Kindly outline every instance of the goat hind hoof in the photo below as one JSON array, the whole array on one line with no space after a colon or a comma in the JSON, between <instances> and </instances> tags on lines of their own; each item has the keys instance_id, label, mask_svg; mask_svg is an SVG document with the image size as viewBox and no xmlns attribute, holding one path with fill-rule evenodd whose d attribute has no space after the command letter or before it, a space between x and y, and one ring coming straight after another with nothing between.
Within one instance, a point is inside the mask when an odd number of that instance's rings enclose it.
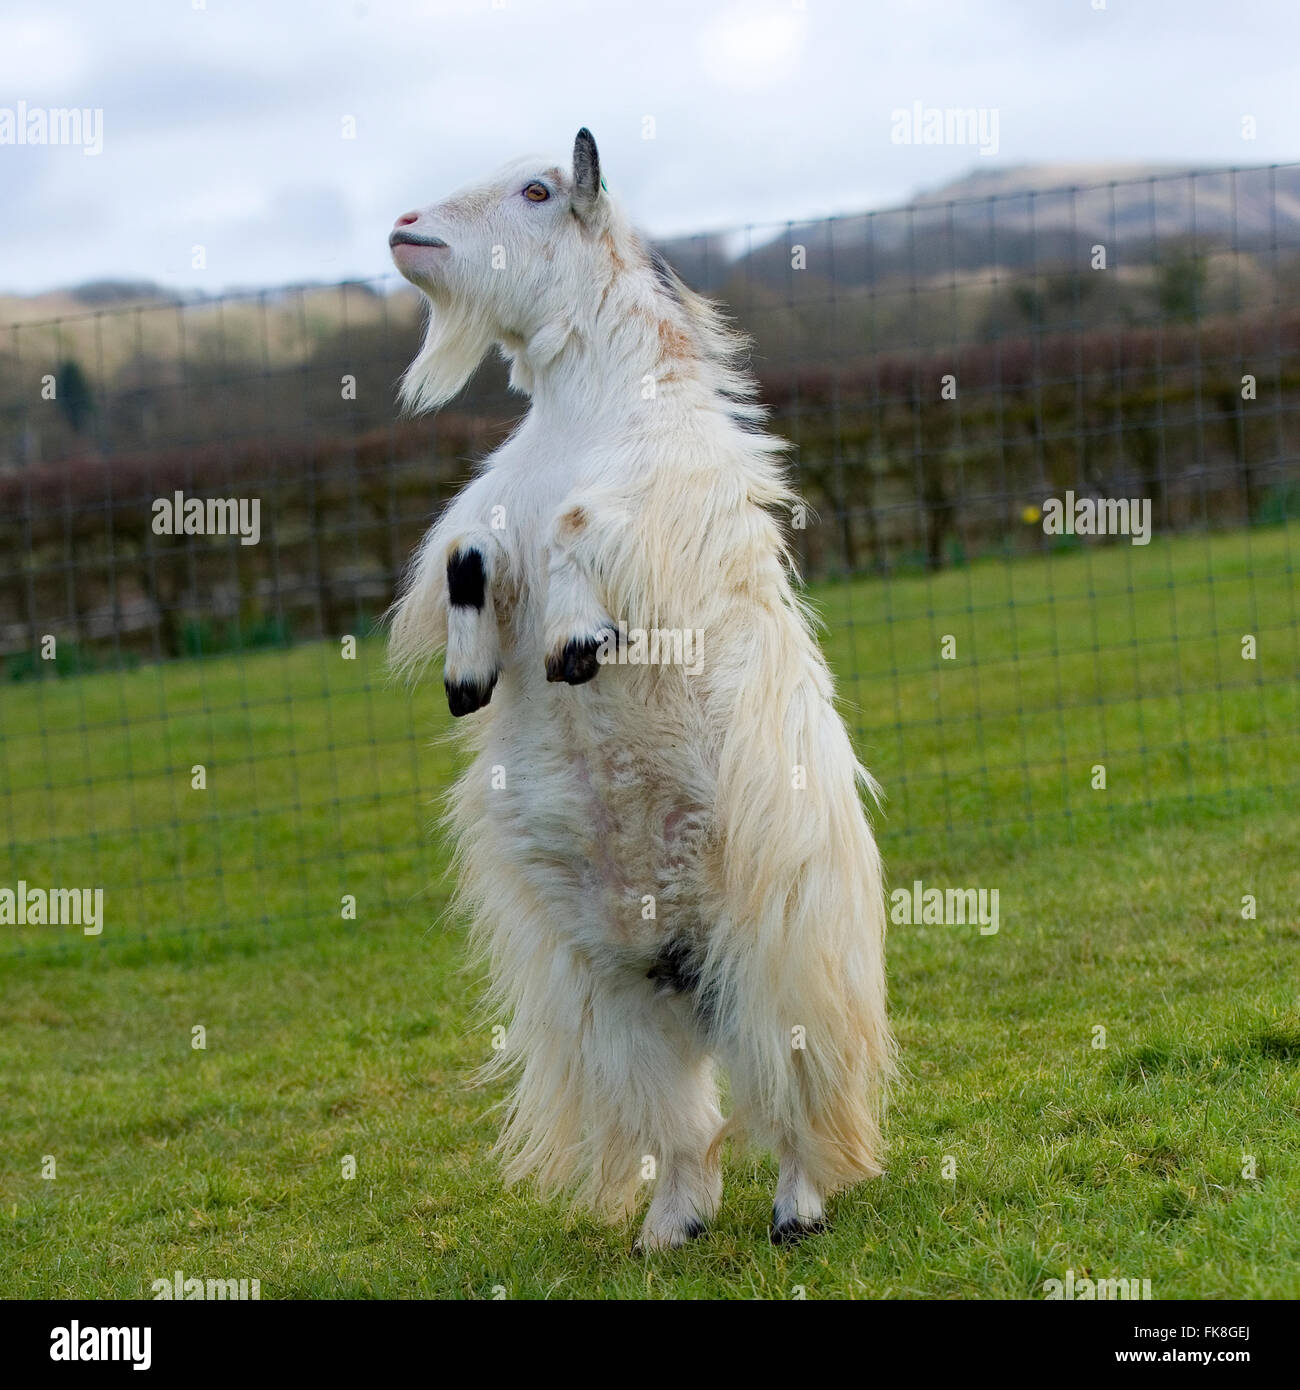
<instances>
[{"instance_id":1,"label":"goat hind hoof","mask_svg":"<svg viewBox=\"0 0 1300 1390\"><path fill-rule=\"evenodd\" d=\"M823 1233L828 1230L828 1223L823 1219L803 1221L796 1217L790 1217L774 1222L770 1230L771 1243L775 1245L790 1245L795 1244L810 1236Z\"/></svg>"},{"instance_id":2,"label":"goat hind hoof","mask_svg":"<svg viewBox=\"0 0 1300 1390\"><path fill-rule=\"evenodd\" d=\"M644 1230L634 1243L632 1253L637 1256L643 1256L651 1251L680 1248L703 1235L707 1229L705 1222L697 1218L693 1218L680 1225L666 1230L650 1232Z\"/></svg>"}]
</instances>

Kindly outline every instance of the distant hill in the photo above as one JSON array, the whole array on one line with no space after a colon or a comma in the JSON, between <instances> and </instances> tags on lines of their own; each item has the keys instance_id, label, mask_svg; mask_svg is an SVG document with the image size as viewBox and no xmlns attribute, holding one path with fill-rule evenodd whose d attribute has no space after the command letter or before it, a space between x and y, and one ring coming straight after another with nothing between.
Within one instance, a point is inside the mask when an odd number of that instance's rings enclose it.
<instances>
[{"instance_id":1,"label":"distant hill","mask_svg":"<svg viewBox=\"0 0 1300 1390\"><path fill-rule=\"evenodd\" d=\"M1256 250L1269 247L1275 237L1282 245L1295 246L1300 239L1300 166L1235 171L1228 169L1189 170L1166 165L1115 164L1030 164L1000 169L981 169L912 199L915 207L997 200L1000 225L1028 227L1031 216L1038 227L1070 227L1072 218L1081 231L1104 233L1114 228L1123 239L1190 236L1194 228L1197 239L1230 246L1235 228L1238 248ZM978 221L967 207L961 214Z\"/></svg>"},{"instance_id":2,"label":"distant hill","mask_svg":"<svg viewBox=\"0 0 1300 1390\"><path fill-rule=\"evenodd\" d=\"M90 308L143 304L180 303L182 297L150 281L98 280L81 284L72 288L67 292L70 298L79 304Z\"/></svg>"},{"instance_id":3,"label":"distant hill","mask_svg":"<svg viewBox=\"0 0 1300 1390\"><path fill-rule=\"evenodd\" d=\"M1300 248L1300 167L1195 170L1141 164L1033 164L1004 168L980 168L935 189L920 192L900 207L795 224L735 260L724 255L725 238L715 236L679 238L661 248L688 281L712 293L740 281L775 289L789 284L791 245L805 245L809 270L838 284L859 285L896 277L926 279L948 272L969 272L996 265L1017 269L1085 262L1094 244L1106 245L1110 265L1149 264L1171 245L1202 252L1293 253Z\"/></svg>"},{"instance_id":4,"label":"distant hill","mask_svg":"<svg viewBox=\"0 0 1300 1390\"><path fill-rule=\"evenodd\" d=\"M1009 273L1086 267L1094 244L1106 246L1108 266L1121 270L1151 265L1195 248L1201 256L1239 251L1269 273L1287 275L1300 247L1300 164L1269 168L1188 170L1169 165L1109 163L1040 163L990 168L982 164L958 179L917 193L901 206L826 219L791 223L789 228L755 227L750 234L711 233L659 241L658 246L688 284L742 305L752 292L760 301L796 298L818 284L858 288L884 281L930 282L1002 267ZM99 281L34 296L0 295L0 324L29 323L131 307L158 310L207 302L205 297L139 281ZM323 285L286 290L244 291L230 297L252 310L260 298L272 307L283 301L295 311L305 303L326 314L334 291ZM417 301L403 286L379 297L369 285L348 286L350 303L368 297L378 301L362 311L362 319L382 317L384 300L403 301L401 315L406 318ZM792 280L791 247L804 245L808 274Z\"/></svg>"},{"instance_id":5,"label":"distant hill","mask_svg":"<svg viewBox=\"0 0 1300 1390\"><path fill-rule=\"evenodd\" d=\"M305 283L286 288L226 287L216 296L196 291L176 291L150 281L105 279L30 295L0 293L0 325L36 324L63 319L82 319L97 313L129 310L156 311L220 302L255 306L262 301L272 308L288 303L294 308L308 304L318 309L339 297L338 285L328 282ZM381 306L372 312L382 313L382 296L373 286L360 282L350 282L346 290L351 301L370 300Z\"/></svg>"}]
</instances>

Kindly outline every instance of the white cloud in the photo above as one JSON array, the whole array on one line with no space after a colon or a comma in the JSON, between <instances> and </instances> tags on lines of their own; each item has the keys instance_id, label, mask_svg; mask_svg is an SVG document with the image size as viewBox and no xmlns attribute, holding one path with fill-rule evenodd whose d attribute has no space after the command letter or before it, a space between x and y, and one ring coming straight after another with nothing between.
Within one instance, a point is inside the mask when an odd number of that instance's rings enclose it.
<instances>
[{"instance_id":1,"label":"white cloud","mask_svg":"<svg viewBox=\"0 0 1300 1390\"><path fill-rule=\"evenodd\" d=\"M205 287L387 273L386 234L394 217L529 150L564 155L580 124L594 129L610 183L651 233L669 234L879 207L967 172L979 158L968 148L891 145L890 110L919 101L927 105L998 108L1001 162L1150 160L1195 164L1284 162L1300 154L1293 96L1291 0L1265 0L1237 12L1214 0L1179 3L1175 25L1164 6L1043 5L1040 0L928 0L903 6L863 5L856 0L656 0L656 4L567 0L373 0L209 0L202 11L181 0L114 5L97 0L20 0L0 22L0 101L104 107L104 154L0 148L0 287L30 290L114 275ZM188 269L192 242L212 244L211 270L201 281ZM1257 117L1259 139L1240 140L1241 115ZM356 118L357 139L340 138L342 117ZM655 118L655 140L642 139L644 116Z\"/></svg>"}]
</instances>

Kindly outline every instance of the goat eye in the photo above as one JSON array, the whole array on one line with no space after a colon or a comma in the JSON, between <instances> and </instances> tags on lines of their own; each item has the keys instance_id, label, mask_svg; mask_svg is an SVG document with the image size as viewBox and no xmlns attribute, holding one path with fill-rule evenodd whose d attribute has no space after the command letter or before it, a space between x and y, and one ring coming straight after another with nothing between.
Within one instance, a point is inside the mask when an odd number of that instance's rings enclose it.
<instances>
[{"instance_id":1,"label":"goat eye","mask_svg":"<svg viewBox=\"0 0 1300 1390\"><path fill-rule=\"evenodd\" d=\"M550 195L546 186L538 182L532 182L523 190L524 196L531 201L539 203L548 199Z\"/></svg>"}]
</instances>

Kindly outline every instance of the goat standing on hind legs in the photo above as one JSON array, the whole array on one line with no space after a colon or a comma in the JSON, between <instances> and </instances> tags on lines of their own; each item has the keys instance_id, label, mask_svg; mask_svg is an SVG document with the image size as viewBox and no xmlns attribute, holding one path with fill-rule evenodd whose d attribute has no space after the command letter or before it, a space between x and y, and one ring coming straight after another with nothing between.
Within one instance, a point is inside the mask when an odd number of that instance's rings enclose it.
<instances>
[{"instance_id":1,"label":"goat standing on hind legs","mask_svg":"<svg viewBox=\"0 0 1300 1390\"><path fill-rule=\"evenodd\" d=\"M511 1020L494 1068L515 1080L501 1143L508 1182L533 1175L544 1192L580 1186L580 1198L612 1218L631 1212L648 1172L656 1178L638 1247L677 1247L702 1231L720 1204L723 1133L742 1130L772 1145L781 1160L771 1236L783 1242L821 1227L827 1193L881 1171L880 1111L894 1062L886 1015L882 870L858 792L874 789L834 708L831 678L791 582L791 561L775 518L795 502L739 359L745 344L640 241L605 190L592 135L579 131L571 171L533 159L510 166L490 181L398 219L390 241L396 265L432 302L427 337L402 386L409 406L433 409L456 394L494 343L511 362L511 384L533 398L525 419L441 516L416 553L392 615L391 653L396 668L412 673L445 647L445 685L452 714L469 716L476 756L451 794L449 818L457 840L458 893L491 976L491 999ZM640 661L636 641L648 632L674 655L698 639L698 660ZM735 1112L723 1126L714 1065L728 1070Z\"/></svg>"}]
</instances>

